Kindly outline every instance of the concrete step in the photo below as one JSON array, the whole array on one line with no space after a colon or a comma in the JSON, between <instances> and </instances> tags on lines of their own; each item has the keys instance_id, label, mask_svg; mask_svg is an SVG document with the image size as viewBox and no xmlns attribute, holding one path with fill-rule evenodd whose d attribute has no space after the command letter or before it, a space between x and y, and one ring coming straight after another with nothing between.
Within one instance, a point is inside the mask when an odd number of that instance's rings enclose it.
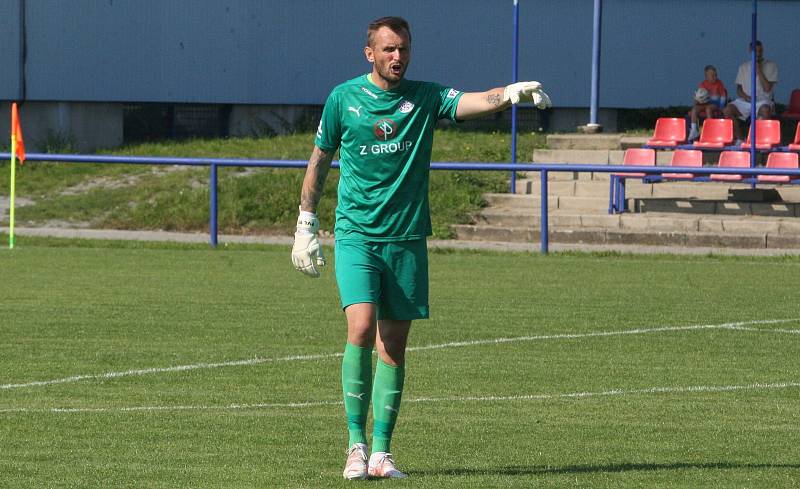
<instances>
[{"instance_id":1,"label":"concrete step","mask_svg":"<svg viewBox=\"0 0 800 489\"><path fill-rule=\"evenodd\" d=\"M623 135L620 139L620 146L622 150L633 148L637 148L641 147L646 144L650 136L637 136Z\"/></svg>"},{"instance_id":2,"label":"concrete step","mask_svg":"<svg viewBox=\"0 0 800 489\"><path fill-rule=\"evenodd\" d=\"M529 226L540 227L541 213L538 208L532 209L491 207L483 210L480 214L475 217L474 223L480 225L519 227ZM549 212L548 221L550 226L560 228L598 227L613 228L620 228L620 214L595 214L577 213L573 211L561 210L556 209Z\"/></svg>"},{"instance_id":3,"label":"concrete step","mask_svg":"<svg viewBox=\"0 0 800 489\"><path fill-rule=\"evenodd\" d=\"M489 208L501 208L524 209L529 209L532 211L537 211L541 208L539 196L523 194L487 193L484 196ZM552 211L557 209L559 197L552 194L548 196L548 209Z\"/></svg>"},{"instance_id":4,"label":"concrete step","mask_svg":"<svg viewBox=\"0 0 800 489\"><path fill-rule=\"evenodd\" d=\"M546 139L548 147L554 149L577 149L582 150L605 149L621 149L621 134L606 134L600 133L598 134L553 134L547 135Z\"/></svg>"},{"instance_id":5,"label":"concrete step","mask_svg":"<svg viewBox=\"0 0 800 489\"><path fill-rule=\"evenodd\" d=\"M629 207L633 212L645 214L650 213L698 214L715 215L754 216L796 218L800 217L800 203L773 203L751 202L738 202L726 200L713 200L662 198L628 198Z\"/></svg>"},{"instance_id":6,"label":"concrete step","mask_svg":"<svg viewBox=\"0 0 800 489\"><path fill-rule=\"evenodd\" d=\"M549 241L559 243L594 244L627 244L657 246L706 247L761 249L765 248L784 249L800 249L800 235L784 235L768 233L716 233L693 231L642 231L627 229L586 228L578 229L562 229L552 228L549 234ZM539 229L531 227L456 225L454 229L458 238L462 240L516 242L537 242L541 239Z\"/></svg>"},{"instance_id":7,"label":"concrete step","mask_svg":"<svg viewBox=\"0 0 800 489\"><path fill-rule=\"evenodd\" d=\"M632 148L637 148L645 145L650 136L627 135L618 133L605 133L587 134L577 133L575 134L552 134L547 136L546 140L549 148L554 149L595 150L601 149L614 150Z\"/></svg>"},{"instance_id":8,"label":"concrete step","mask_svg":"<svg viewBox=\"0 0 800 489\"><path fill-rule=\"evenodd\" d=\"M618 229L647 232L668 232L691 231L715 233L720 234L731 233L735 234L760 233L800 237L800 220L796 218L719 215L679 214L662 213L644 214L594 214L578 213L566 210L552 210L548 216L548 222L551 229L568 229L601 228L613 230ZM486 208L475 218L474 224L478 225L514 227L527 227L540 228L541 214L538 209L506 208Z\"/></svg>"},{"instance_id":9,"label":"concrete step","mask_svg":"<svg viewBox=\"0 0 800 489\"><path fill-rule=\"evenodd\" d=\"M579 211L589 213L607 213L608 209L608 197L595 197L563 196L550 194L548 197L548 210L562 210ZM489 206L493 207L530 209L537 210L541 208L541 200L539 196L524 194L512 194L491 193L483 195Z\"/></svg>"},{"instance_id":10,"label":"concrete step","mask_svg":"<svg viewBox=\"0 0 800 489\"><path fill-rule=\"evenodd\" d=\"M730 189L735 187L730 184L714 182L669 182L665 183L652 184L652 191L651 196L655 198L698 199L713 200L726 200Z\"/></svg>"},{"instance_id":11,"label":"concrete step","mask_svg":"<svg viewBox=\"0 0 800 489\"><path fill-rule=\"evenodd\" d=\"M531 160L535 163L576 164L613 165L622 165L624 158L624 150L585 150L563 149L535 149ZM657 165L664 166L669 166L671 159L671 151L656 151L656 159Z\"/></svg>"},{"instance_id":12,"label":"concrete step","mask_svg":"<svg viewBox=\"0 0 800 489\"><path fill-rule=\"evenodd\" d=\"M800 222L793 218L788 219L763 217L738 217L730 216L686 215L682 214L678 216L661 214L652 215L644 214L622 214L620 218L620 229L647 232L655 231L660 232L694 231L717 234L764 234L800 237Z\"/></svg>"},{"instance_id":13,"label":"concrete step","mask_svg":"<svg viewBox=\"0 0 800 489\"><path fill-rule=\"evenodd\" d=\"M551 181L548 177L548 193L553 195L564 196L592 197L601 198L603 197L607 199L609 194L609 184L608 180L555 180ZM541 181L538 175L529 175L528 178L516 180L516 188L517 194L538 196L541 195ZM648 197L652 196L652 184L643 184L639 181L631 180L626 187L626 197Z\"/></svg>"},{"instance_id":14,"label":"concrete step","mask_svg":"<svg viewBox=\"0 0 800 489\"><path fill-rule=\"evenodd\" d=\"M516 179L516 193L519 195L541 195L541 180L537 174L532 178ZM575 195L576 180L552 180L548 177L548 195L558 195L562 196ZM606 184L606 193L608 193L608 184Z\"/></svg>"},{"instance_id":15,"label":"concrete step","mask_svg":"<svg viewBox=\"0 0 800 489\"><path fill-rule=\"evenodd\" d=\"M548 182L559 181L573 181L577 180L588 181L592 180L608 182L610 178L608 172L576 172L548 171ZM538 186L539 180L539 172L519 172L518 171L516 181L521 182L529 180L535 181ZM525 187L518 187L521 193Z\"/></svg>"},{"instance_id":16,"label":"concrete step","mask_svg":"<svg viewBox=\"0 0 800 489\"><path fill-rule=\"evenodd\" d=\"M592 214L606 214L608 211L608 197L593 197L571 196L559 197L558 210L582 212Z\"/></svg>"},{"instance_id":17,"label":"concrete step","mask_svg":"<svg viewBox=\"0 0 800 489\"><path fill-rule=\"evenodd\" d=\"M608 165L611 157L610 155L611 151L607 149L595 150L552 149L537 149L533 151L532 161L535 163L549 163L582 164ZM621 161L623 152L620 150L616 150L619 155L619 161Z\"/></svg>"},{"instance_id":18,"label":"concrete step","mask_svg":"<svg viewBox=\"0 0 800 489\"><path fill-rule=\"evenodd\" d=\"M574 195L582 197L591 197L608 199L610 189L608 181L602 180L578 180L575 185ZM643 184L640 182L636 182L631 186L626 188L627 191L626 196L635 197L645 197L651 195L650 185Z\"/></svg>"},{"instance_id":19,"label":"concrete step","mask_svg":"<svg viewBox=\"0 0 800 489\"><path fill-rule=\"evenodd\" d=\"M775 188L779 195L781 199L785 202L791 202L800 203L800 185L783 185L779 186L773 186L775 187L763 186L766 188Z\"/></svg>"}]
</instances>

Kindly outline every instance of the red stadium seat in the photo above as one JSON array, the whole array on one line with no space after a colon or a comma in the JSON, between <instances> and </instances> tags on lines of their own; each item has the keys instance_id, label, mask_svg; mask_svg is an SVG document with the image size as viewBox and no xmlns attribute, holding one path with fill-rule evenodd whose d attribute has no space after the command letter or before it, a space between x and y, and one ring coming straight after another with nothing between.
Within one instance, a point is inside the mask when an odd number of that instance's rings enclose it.
<instances>
[{"instance_id":1,"label":"red stadium seat","mask_svg":"<svg viewBox=\"0 0 800 489\"><path fill-rule=\"evenodd\" d=\"M693 146L697 148L721 148L733 142L733 121L729 119L707 119L703 125L699 141L693 142Z\"/></svg>"},{"instance_id":2,"label":"red stadium seat","mask_svg":"<svg viewBox=\"0 0 800 489\"><path fill-rule=\"evenodd\" d=\"M656 157L655 150L642 148L630 148L625 151L623 161L623 165L630 166L655 166ZM614 176L629 178L642 178L647 175L644 173L619 173Z\"/></svg>"},{"instance_id":3,"label":"red stadium seat","mask_svg":"<svg viewBox=\"0 0 800 489\"><path fill-rule=\"evenodd\" d=\"M763 150L768 150L780 144L781 134L780 120L756 120L756 149ZM751 129L748 129L747 141L741 144L741 148L745 149L749 149L751 145Z\"/></svg>"},{"instance_id":4,"label":"red stadium seat","mask_svg":"<svg viewBox=\"0 0 800 489\"><path fill-rule=\"evenodd\" d=\"M800 151L800 124L799 122L796 128L795 135L792 143L788 145L788 149L791 151Z\"/></svg>"},{"instance_id":5,"label":"red stadium seat","mask_svg":"<svg viewBox=\"0 0 800 489\"><path fill-rule=\"evenodd\" d=\"M743 151L723 151L720 155L718 167L723 168L750 168L750 153ZM734 174L711 174L711 180L720 181L740 181L743 179L742 175Z\"/></svg>"},{"instance_id":6,"label":"red stadium seat","mask_svg":"<svg viewBox=\"0 0 800 489\"><path fill-rule=\"evenodd\" d=\"M791 93L789 103L786 110L780 114L779 118L790 120L800 121L800 89L794 89Z\"/></svg>"},{"instance_id":7,"label":"red stadium seat","mask_svg":"<svg viewBox=\"0 0 800 489\"><path fill-rule=\"evenodd\" d=\"M782 152L771 152L768 156L766 168L775 168L798 169L798 153ZM789 180L800 178L800 177L791 177L787 175L783 176L779 175L760 175L756 178L758 182L785 183L791 182Z\"/></svg>"},{"instance_id":8,"label":"red stadium seat","mask_svg":"<svg viewBox=\"0 0 800 489\"><path fill-rule=\"evenodd\" d=\"M686 139L686 123L684 118L658 118L656 122L653 137L647 141L647 145L652 146L660 146L671 147L684 142Z\"/></svg>"},{"instance_id":9,"label":"red stadium seat","mask_svg":"<svg viewBox=\"0 0 800 489\"><path fill-rule=\"evenodd\" d=\"M678 149L673 152L671 160L671 166L688 167L703 167L703 153L699 150L684 150ZM662 177L670 179L691 179L695 177L695 175L690 173L664 173Z\"/></svg>"},{"instance_id":10,"label":"red stadium seat","mask_svg":"<svg viewBox=\"0 0 800 489\"><path fill-rule=\"evenodd\" d=\"M648 175L645 173L638 172L636 173L620 173L612 174L610 180L609 209L609 213L618 212L624 212L626 207L625 198L625 178L643 178ZM631 148L624 151L623 165L628 166L655 166L656 158L655 150L644 148Z\"/></svg>"}]
</instances>

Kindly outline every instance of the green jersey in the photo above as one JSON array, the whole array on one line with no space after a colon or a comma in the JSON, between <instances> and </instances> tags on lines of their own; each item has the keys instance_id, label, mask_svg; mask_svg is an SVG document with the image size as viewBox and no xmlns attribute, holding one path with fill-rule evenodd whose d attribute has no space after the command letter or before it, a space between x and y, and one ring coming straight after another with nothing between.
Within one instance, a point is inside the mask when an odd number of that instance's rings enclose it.
<instances>
[{"instance_id":1,"label":"green jersey","mask_svg":"<svg viewBox=\"0 0 800 489\"><path fill-rule=\"evenodd\" d=\"M355 239L369 241L397 241L424 238L432 233L428 197L430 163L434 129L438 120L444 118L455 120L456 108L462 92L433 83L404 80L393 90L383 90L374 85L365 74L335 87L327 99L315 140L316 146L326 151L340 150L340 173L335 229L336 240Z\"/></svg>"}]
</instances>

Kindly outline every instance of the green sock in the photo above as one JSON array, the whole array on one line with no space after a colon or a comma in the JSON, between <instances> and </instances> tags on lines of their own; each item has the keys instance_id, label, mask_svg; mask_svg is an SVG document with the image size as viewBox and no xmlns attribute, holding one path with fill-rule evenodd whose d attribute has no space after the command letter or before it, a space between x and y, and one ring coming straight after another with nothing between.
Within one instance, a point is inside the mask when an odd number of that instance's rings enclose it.
<instances>
[{"instance_id":1,"label":"green sock","mask_svg":"<svg viewBox=\"0 0 800 489\"><path fill-rule=\"evenodd\" d=\"M370 385L372 377L372 348L364 348L348 343L346 343L342 364L342 381L345 411L347 416L349 439L348 448L355 443L367 443L365 430L370 400Z\"/></svg>"},{"instance_id":2,"label":"green sock","mask_svg":"<svg viewBox=\"0 0 800 489\"><path fill-rule=\"evenodd\" d=\"M378 359L372 393L373 401L373 415L374 419L372 452L389 452L392 434L398 416L404 381L404 366L391 366Z\"/></svg>"}]
</instances>

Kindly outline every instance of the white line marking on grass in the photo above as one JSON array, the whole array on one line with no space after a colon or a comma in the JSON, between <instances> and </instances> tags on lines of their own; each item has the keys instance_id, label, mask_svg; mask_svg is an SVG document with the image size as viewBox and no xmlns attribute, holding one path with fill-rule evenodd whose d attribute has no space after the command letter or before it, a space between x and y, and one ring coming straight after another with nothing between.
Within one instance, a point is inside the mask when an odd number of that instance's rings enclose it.
<instances>
[{"instance_id":1,"label":"white line marking on grass","mask_svg":"<svg viewBox=\"0 0 800 489\"><path fill-rule=\"evenodd\" d=\"M97 380L110 379L133 376L139 376L158 373L165 373L239 366L249 366L273 362L280 362L327 359L344 356L342 352L331 354L305 355L297 355L275 358L262 358L258 357L250 359L212 363L204 363L167 367L139 369L98 374L89 374L79 375L58 379L15 384L6 384L0 385L0 389L9 389L45 386L89 380Z\"/></svg>"},{"instance_id":2,"label":"white line marking on grass","mask_svg":"<svg viewBox=\"0 0 800 489\"><path fill-rule=\"evenodd\" d=\"M582 392L504 396L461 396L413 398L405 401L410 403L465 402L500 402L523 401L541 401L565 399L580 399L600 397L665 394L717 393L740 391L800 388L800 382L776 382L774 383L758 383L742 385L712 386L692 386L656 387L626 390L620 389L592 392ZM199 411L226 411L272 409L295 409L343 405L343 401L307 401L309 402L211 405L144 406L114 407L52 408L12 408L0 409L0 414L50 413L57 414L84 413L119 413L142 412Z\"/></svg>"},{"instance_id":3,"label":"white line marking on grass","mask_svg":"<svg viewBox=\"0 0 800 489\"><path fill-rule=\"evenodd\" d=\"M513 337L434 344L407 348L408 352L461 347L559 339L573 339L630 335L653 333L710 329L724 329L735 330L750 325L762 325L800 322L798 318L790 319L756 320L707 325L680 326L648 328L588 333L571 333L547 335ZM249 366L270 363L297 361L320 360L343 357L342 353L295 355L276 358L256 358L223 362L193 364L168 367L160 367L94 374L86 374L57 379L0 385L0 390L38 387L77 382L87 380L100 380L163 373L242 366Z\"/></svg>"},{"instance_id":4,"label":"white line marking on grass","mask_svg":"<svg viewBox=\"0 0 800 489\"><path fill-rule=\"evenodd\" d=\"M713 386L658 387L629 390L616 389L596 392L582 392L555 394L522 395L514 396L476 396L429 398L416 398L407 402L466 402L471 401L480 402L503 401L545 400L564 399L573 399L597 397L623 396L649 394L692 393L715 393L750 390L768 390L794 388L800 387L800 382L781 382L777 383L760 383L745 385Z\"/></svg>"},{"instance_id":5,"label":"white line marking on grass","mask_svg":"<svg viewBox=\"0 0 800 489\"><path fill-rule=\"evenodd\" d=\"M270 409L287 409L342 405L343 401L311 401L309 402L274 403L235 404L221 405L187 405L165 406L140 406L118 407L93 407L71 408L49 408L45 409L27 408L14 408L0 409L0 414L29 413L101 413L148 412L181 411L224 411Z\"/></svg>"},{"instance_id":6,"label":"white line marking on grass","mask_svg":"<svg viewBox=\"0 0 800 489\"><path fill-rule=\"evenodd\" d=\"M772 333L795 334L800 334L800 330L794 329L791 330L787 329L778 329L756 328L740 326L732 326L724 329L727 329L741 331L757 332Z\"/></svg>"},{"instance_id":7,"label":"white line marking on grass","mask_svg":"<svg viewBox=\"0 0 800 489\"><path fill-rule=\"evenodd\" d=\"M708 329L724 329L737 330L749 325L764 324L777 324L800 321L800 319L776 319L774 320L759 320L736 322L711 325L700 325L648 328L590 333L575 333L514 337L446 343L408 348L408 351L417 351L456 347L472 346L529 341L560 339L574 339L626 335L680 331L686 331Z\"/></svg>"}]
</instances>

